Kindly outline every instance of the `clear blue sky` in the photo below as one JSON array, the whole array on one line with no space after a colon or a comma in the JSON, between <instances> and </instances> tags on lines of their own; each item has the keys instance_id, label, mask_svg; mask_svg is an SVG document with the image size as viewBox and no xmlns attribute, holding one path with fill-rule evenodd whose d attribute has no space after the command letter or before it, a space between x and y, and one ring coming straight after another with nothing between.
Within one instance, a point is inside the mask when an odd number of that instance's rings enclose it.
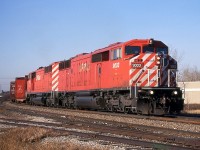
<instances>
[{"instance_id":1,"label":"clear blue sky","mask_svg":"<svg viewBox=\"0 0 200 150\"><path fill-rule=\"evenodd\" d=\"M23 76L36 69L41 66L46 66L55 61L67 59L79 53L92 51L118 41L125 41L136 38L152 38L163 41L171 48L177 50L179 54L183 55L182 63L185 65L196 66L200 69L199 57L200 59L200 0L139 0L0 0L0 89L8 90L10 80L17 76Z\"/></svg>"}]
</instances>

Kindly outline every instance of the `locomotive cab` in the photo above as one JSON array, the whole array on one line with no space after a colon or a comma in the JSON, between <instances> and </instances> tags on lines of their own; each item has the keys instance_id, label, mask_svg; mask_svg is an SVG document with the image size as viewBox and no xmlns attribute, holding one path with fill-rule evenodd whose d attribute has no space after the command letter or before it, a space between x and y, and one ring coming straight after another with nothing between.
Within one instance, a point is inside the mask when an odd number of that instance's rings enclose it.
<instances>
[{"instance_id":1,"label":"locomotive cab","mask_svg":"<svg viewBox=\"0 0 200 150\"><path fill-rule=\"evenodd\" d=\"M183 104L182 93L181 89L177 87L177 63L168 53L168 47L163 43L159 41L155 41L151 38L148 43L142 45L141 52L133 56L130 60L130 80L131 92L131 96L135 102L137 109L137 113L148 114L158 114L175 113L179 113L183 108ZM130 45L126 51L127 50L130 54ZM135 48L132 52L135 52Z\"/></svg>"}]
</instances>

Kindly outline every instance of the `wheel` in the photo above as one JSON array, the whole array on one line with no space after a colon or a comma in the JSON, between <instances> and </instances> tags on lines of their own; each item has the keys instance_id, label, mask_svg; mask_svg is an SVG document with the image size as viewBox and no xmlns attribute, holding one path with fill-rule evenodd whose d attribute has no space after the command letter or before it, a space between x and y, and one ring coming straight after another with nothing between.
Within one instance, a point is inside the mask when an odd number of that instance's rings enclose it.
<instances>
[{"instance_id":1,"label":"wheel","mask_svg":"<svg viewBox=\"0 0 200 150\"><path fill-rule=\"evenodd\" d=\"M128 114L129 110L125 107L124 108L124 112L123 110L124 114Z\"/></svg>"}]
</instances>

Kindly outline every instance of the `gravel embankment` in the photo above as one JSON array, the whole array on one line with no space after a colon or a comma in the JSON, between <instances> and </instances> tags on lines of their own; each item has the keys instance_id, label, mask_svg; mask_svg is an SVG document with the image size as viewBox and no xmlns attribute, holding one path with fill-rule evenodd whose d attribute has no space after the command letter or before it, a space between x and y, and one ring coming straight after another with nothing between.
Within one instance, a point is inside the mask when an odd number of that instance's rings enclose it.
<instances>
[{"instance_id":1,"label":"gravel embankment","mask_svg":"<svg viewBox=\"0 0 200 150\"><path fill-rule=\"evenodd\" d=\"M54 142L62 144L63 142L63 144L67 142L68 143L72 143L78 147L83 147L81 146L88 147L91 149L104 150L126 150L130 148L131 149L137 148L132 146L131 147L128 145L112 143L99 140L95 140L91 141L91 139L86 140L82 140L82 139L76 136L60 136L58 137L48 137L43 140L42 143L48 144L49 143L56 143Z\"/></svg>"},{"instance_id":2,"label":"gravel embankment","mask_svg":"<svg viewBox=\"0 0 200 150\"><path fill-rule=\"evenodd\" d=\"M150 119L146 117L142 118L134 116L134 114L132 118L129 114L129 116L123 116L117 115L110 113L100 113L92 111L75 110L63 109L59 109L43 107L30 106L26 105L18 105L6 102L4 107L1 111L0 117L4 118L7 117L11 119L15 117L21 120L22 118L26 120L40 122L49 123L60 124L59 120L55 119L55 120L50 117L52 112L55 116L59 118L66 119L75 118L79 120L85 120L88 118L92 118L93 125L96 123L109 126L110 122L115 123L115 122L120 123L127 124L131 126L137 125L155 127L178 130L183 131L200 133L200 125L191 124L187 123L180 123L167 121L163 121ZM102 141L93 139L83 139L77 136L67 135L69 136L47 137L42 140L42 143L58 143L60 144L68 142L72 143L75 145L83 145L92 148L100 150L109 149L109 150L113 149L118 150L118 149L122 150L131 149L146 149L142 147L136 147L128 145L124 145L119 143L111 143L106 141ZM35 115L33 114L50 114L47 117ZM12 127L0 124L0 128L7 128ZM6 112L7 107L11 110L7 115ZM23 113L23 109L32 113ZM181 135L176 135L177 137L186 136L185 134ZM17 109L15 112L14 108ZM78 129L75 130L78 132ZM83 132L83 129L80 131Z\"/></svg>"},{"instance_id":3,"label":"gravel embankment","mask_svg":"<svg viewBox=\"0 0 200 150\"><path fill-rule=\"evenodd\" d=\"M113 121L117 122L126 123L132 124L149 126L156 127L160 127L170 129L180 130L184 131L195 132L199 133L200 131L200 125L191 124L183 123L172 122L166 121L162 121L156 120L135 118L127 117L113 116L112 114L108 115L94 113L93 115L92 111L85 112L87 111L80 111L57 109L51 109L43 107L38 107L26 106L26 109L28 109L31 111L41 111L47 113L55 113L61 115L60 117L64 118L68 116L79 117L88 118L99 119L105 121ZM24 106L9 104L15 107L24 108Z\"/></svg>"}]
</instances>

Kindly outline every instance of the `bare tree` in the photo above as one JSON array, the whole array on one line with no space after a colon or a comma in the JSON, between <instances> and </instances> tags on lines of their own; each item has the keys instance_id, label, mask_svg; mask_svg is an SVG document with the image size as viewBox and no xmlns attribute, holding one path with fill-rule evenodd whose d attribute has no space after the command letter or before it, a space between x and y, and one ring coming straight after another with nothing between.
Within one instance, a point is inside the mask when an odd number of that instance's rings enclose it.
<instances>
[{"instance_id":1,"label":"bare tree","mask_svg":"<svg viewBox=\"0 0 200 150\"><path fill-rule=\"evenodd\" d=\"M200 70L196 67L198 66L188 66L190 65L185 66L183 65L183 61L182 61L184 57L184 53L182 52L180 53L176 50L178 49L172 48L170 48L169 53L170 51L170 55L177 61L178 66L178 70L179 74L178 77L178 81L200 81Z\"/></svg>"},{"instance_id":2,"label":"bare tree","mask_svg":"<svg viewBox=\"0 0 200 150\"><path fill-rule=\"evenodd\" d=\"M176 60L178 64L182 66L182 61L184 57L184 53L183 52L179 53L178 53L177 49L173 48L169 48L171 49L169 51L171 56Z\"/></svg>"},{"instance_id":3,"label":"bare tree","mask_svg":"<svg viewBox=\"0 0 200 150\"><path fill-rule=\"evenodd\" d=\"M186 81L184 82L189 81L200 81L200 70L198 70L198 68L196 66L192 67L187 66L187 68L186 66L183 70L183 81Z\"/></svg>"}]
</instances>

